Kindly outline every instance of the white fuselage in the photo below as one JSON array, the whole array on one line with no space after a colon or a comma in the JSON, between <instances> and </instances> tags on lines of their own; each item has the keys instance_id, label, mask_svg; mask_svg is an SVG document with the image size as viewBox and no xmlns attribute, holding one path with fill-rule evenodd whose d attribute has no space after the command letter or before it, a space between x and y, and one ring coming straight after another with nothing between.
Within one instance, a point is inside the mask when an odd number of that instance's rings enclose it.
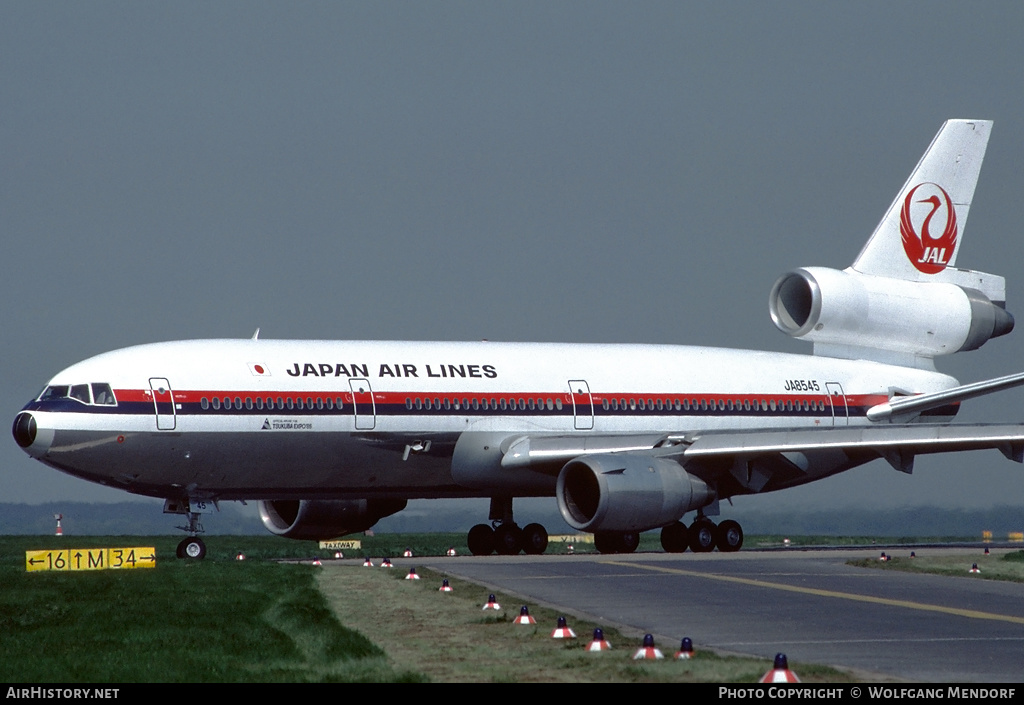
<instances>
[{"instance_id":1,"label":"white fuselage","mask_svg":"<svg viewBox=\"0 0 1024 705\"><path fill-rule=\"evenodd\" d=\"M247 499L324 496L468 496L488 491L460 485L449 472L454 445L465 432L538 435L681 434L697 431L824 427L866 424L865 411L895 393L928 393L956 386L955 379L938 373L868 362L774 353L678 346L494 343L203 340L142 345L95 356L56 374L43 396L25 407L35 418L38 439L26 452L67 472L137 492L169 497L184 494ZM117 402L81 393L108 384ZM524 494L549 493L533 484Z\"/></svg>"}]
</instances>

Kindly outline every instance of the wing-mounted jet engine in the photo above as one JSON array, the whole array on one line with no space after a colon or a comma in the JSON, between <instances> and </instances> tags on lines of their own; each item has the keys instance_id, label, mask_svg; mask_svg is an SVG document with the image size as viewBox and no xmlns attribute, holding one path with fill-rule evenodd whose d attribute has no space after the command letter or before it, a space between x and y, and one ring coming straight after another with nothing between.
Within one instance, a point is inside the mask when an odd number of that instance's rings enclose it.
<instances>
[{"instance_id":1,"label":"wing-mounted jet engine","mask_svg":"<svg viewBox=\"0 0 1024 705\"><path fill-rule=\"evenodd\" d=\"M282 500L262 501L258 503L260 517L265 527L274 534L293 539L316 540L326 540L369 529L381 519L404 509L407 503L405 499L379 500L363 500Z\"/></svg>"}]
</instances>

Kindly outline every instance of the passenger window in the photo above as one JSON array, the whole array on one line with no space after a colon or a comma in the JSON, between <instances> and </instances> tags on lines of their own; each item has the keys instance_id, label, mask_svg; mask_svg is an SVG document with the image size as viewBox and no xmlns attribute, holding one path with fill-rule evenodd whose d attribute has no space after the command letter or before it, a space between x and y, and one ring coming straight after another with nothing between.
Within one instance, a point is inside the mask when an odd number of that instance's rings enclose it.
<instances>
[{"instance_id":1,"label":"passenger window","mask_svg":"<svg viewBox=\"0 0 1024 705\"><path fill-rule=\"evenodd\" d=\"M215 411L220 409L220 399L216 397L215 396L212 400L212 407Z\"/></svg>"},{"instance_id":2,"label":"passenger window","mask_svg":"<svg viewBox=\"0 0 1024 705\"><path fill-rule=\"evenodd\" d=\"M201 409L204 410L208 410L209 408L209 401L206 397L202 397L201 400Z\"/></svg>"}]
</instances>

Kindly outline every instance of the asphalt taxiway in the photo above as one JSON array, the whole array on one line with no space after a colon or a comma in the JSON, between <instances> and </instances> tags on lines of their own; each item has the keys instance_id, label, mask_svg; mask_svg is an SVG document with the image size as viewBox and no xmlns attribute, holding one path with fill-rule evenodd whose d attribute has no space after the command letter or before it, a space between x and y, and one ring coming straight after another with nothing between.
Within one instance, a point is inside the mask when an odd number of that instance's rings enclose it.
<instances>
[{"instance_id":1,"label":"asphalt taxiway","mask_svg":"<svg viewBox=\"0 0 1024 705\"><path fill-rule=\"evenodd\" d=\"M787 654L791 663L812 662L914 682L1008 682L1024 680L1024 584L976 579L965 574L972 562L982 558L980 549L934 549L941 552L959 551L965 558L964 578L868 569L847 565L852 558L878 558L878 550L846 550L693 554L562 555L417 559L417 563L521 598L525 604L543 604L623 630L627 635L653 633L664 650L676 649L682 637L689 636L697 647L771 658L779 651Z\"/></svg>"}]
</instances>

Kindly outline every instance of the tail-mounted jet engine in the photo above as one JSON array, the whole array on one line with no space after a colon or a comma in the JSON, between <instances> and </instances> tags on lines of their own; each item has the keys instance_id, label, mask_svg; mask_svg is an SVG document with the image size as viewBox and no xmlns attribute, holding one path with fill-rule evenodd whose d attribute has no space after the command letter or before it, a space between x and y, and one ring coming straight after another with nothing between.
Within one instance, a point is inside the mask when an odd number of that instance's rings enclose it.
<instances>
[{"instance_id":1,"label":"tail-mounted jet engine","mask_svg":"<svg viewBox=\"0 0 1024 705\"><path fill-rule=\"evenodd\" d=\"M566 522L577 530L591 532L638 532L668 525L679 520L686 512L704 507L715 499L715 493L700 479L688 473L674 460L633 453L588 455L572 460L563 467L558 477L556 495L560 511Z\"/></svg>"},{"instance_id":2,"label":"tail-mounted jet engine","mask_svg":"<svg viewBox=\"0 0 1024 705\"><path fill-rule=\"evenodd\" d=\"M395 500L265 500L258 503L261 520L267 529L276 535L299 540L325 540L369 529L381 519L404 509L407 503L405 499Z\"/></svg>"},{"instance_id":3,"label":"tail-mounted jet engine","mask_svg":"<svg viewBox=\"0 0 1024 705\"><path fill-rule=\"evenodd\" d=\"M815 343L815 353L839 357L859 357L854 351L883 350L899 354L930 358L978 348L990 339L1010 332L1014 325L1014 317L1005 310L1005 284L1002 277L968 270L947 270L944 277L957 282L943 281L920 282L817 267L796 269L780 277L771 290L769 304L773 323L785 334Z\"/></svg>"}]
</instances>

